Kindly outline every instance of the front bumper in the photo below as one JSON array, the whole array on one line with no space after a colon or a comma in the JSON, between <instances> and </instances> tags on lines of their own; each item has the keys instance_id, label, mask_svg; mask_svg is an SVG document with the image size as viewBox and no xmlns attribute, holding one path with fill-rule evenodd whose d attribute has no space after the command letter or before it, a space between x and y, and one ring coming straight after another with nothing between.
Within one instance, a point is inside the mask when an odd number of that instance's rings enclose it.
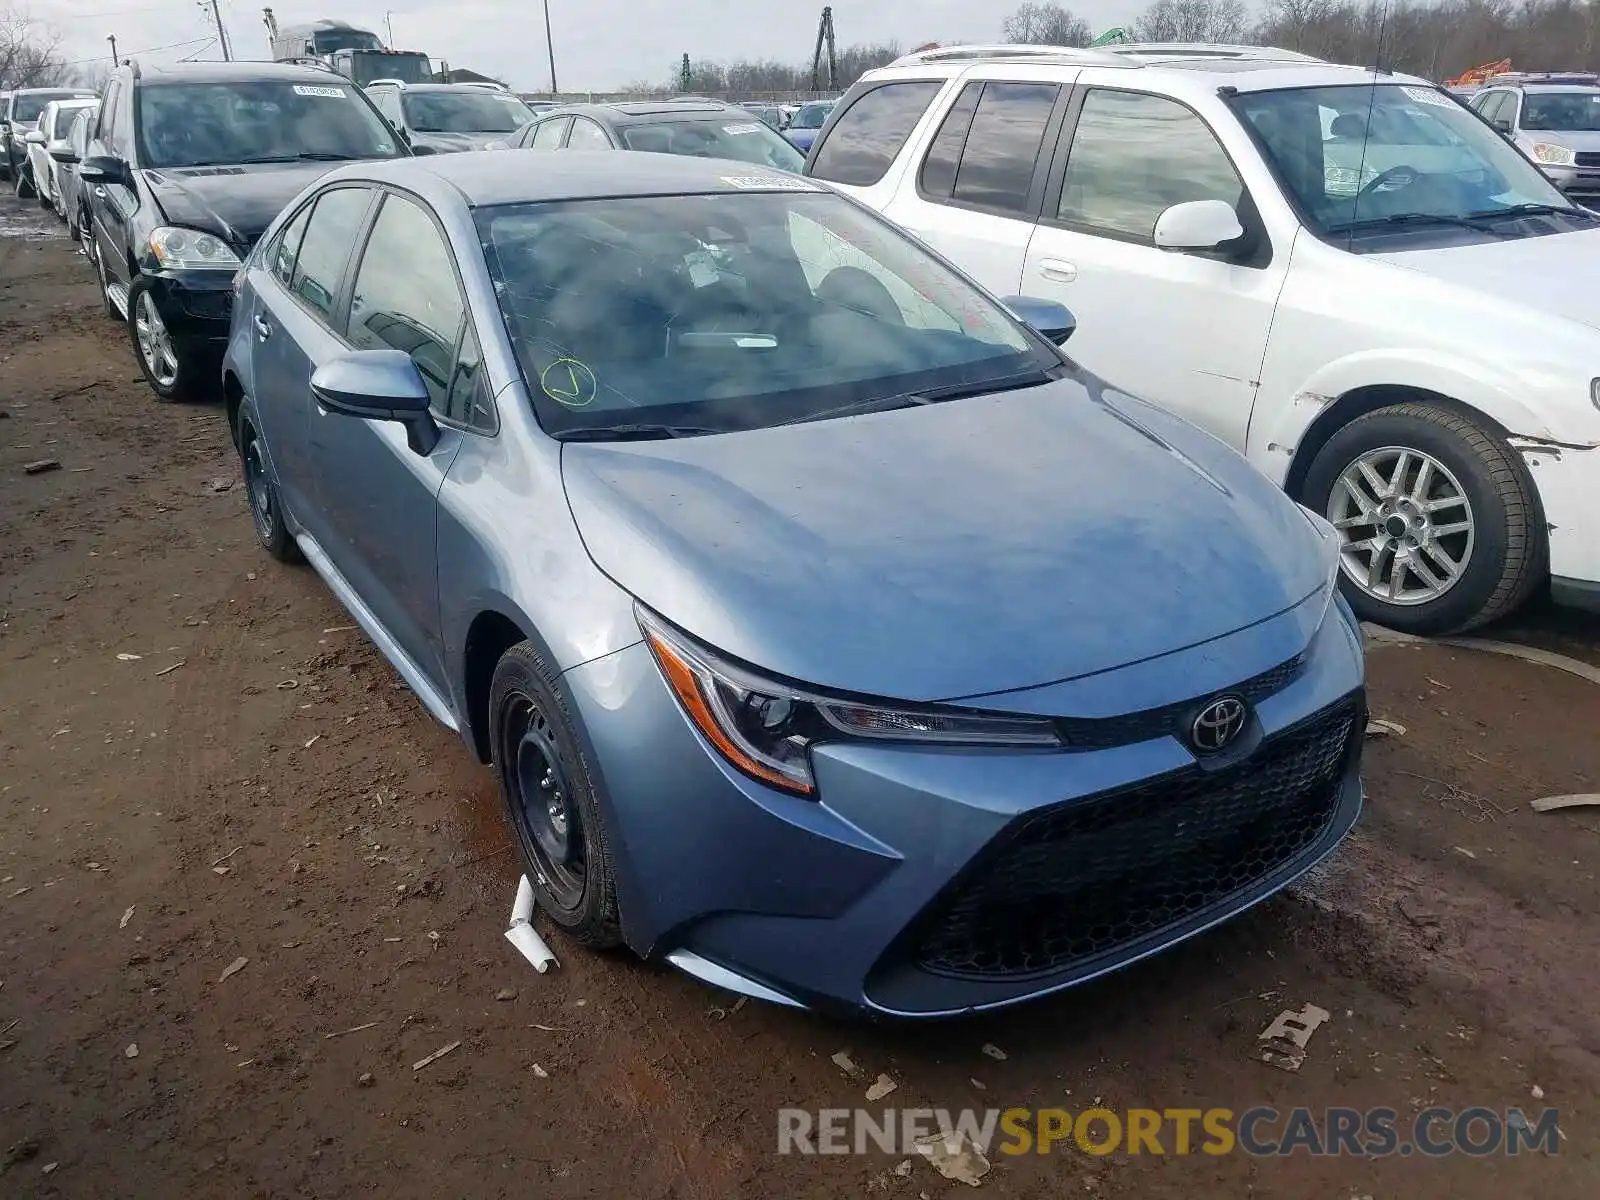
<instances>
[{"instance_id":1,"label":"front bumper","mask_svg":"<svg viewBox=\"0 0 1600 1200\"><path fill-rule=\"evenodd\" d=\"M1538 164L1543 173L1564 193L1577 200L1600 201L1600 167L1578 166L1561 166L1545 164Z\"/></svg>"},{"instance_id":2,"label":"front bumper","mask_svg":"<svg viewBox=\"0 0 1600 1200\"><path fill-rule=\"evenodd\" d=\"M230 327L233 297L231 272L219 270L164 271L149 274L151 293L170 335L187 349L221 351L226 345Z\"/></svg>"},{"instance_id":3,"label":"front bumper","mask_svg":"<svg viewBox=\"0 0 1600 1200\"><path fill-rule=\"evenodd\" d=\"M1512 436L1510 443L1523 454L1537 489L1547 526L1553 594L1558 601L1600 610L1600 444L1582 449Z\"/></svg>"},{"instance_id":4,"label":"front bumper","mask_svg":"<svg viewBox=\"0 0 1600 1200\"><path fill-rule=\"evenodd\" d=\"M1364 710L1360 633L1339 605L1322 624L1291 680L1256 703L1253 739L1232 762L1201 765L1173 735L1099 749L1045 752L837 742L813 749L819 800L782 795L741 775L702 740L663 683L643 644L575 668L565 676L603 781L625 938L647 958L677 958L704 977L707 965L806 1006L926 1018L1004 1006L1070 986L1145 957L1232 916L1285 886L1332 851L1356 820L1361 806L1359 766Z\"/></svg>"}]
</instances>

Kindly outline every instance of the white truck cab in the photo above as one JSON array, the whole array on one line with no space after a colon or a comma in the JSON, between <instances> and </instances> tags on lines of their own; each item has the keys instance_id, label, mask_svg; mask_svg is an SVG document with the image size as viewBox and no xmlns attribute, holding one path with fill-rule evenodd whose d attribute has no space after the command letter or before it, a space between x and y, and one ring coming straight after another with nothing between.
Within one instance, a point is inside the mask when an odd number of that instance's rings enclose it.
<instances>
[{"instance_id":1,"label":"white truck cab","mask_svg":"<svg viewBox=\"0 0 1600 1200\"><path fill-rule=\"evenodd\" d=\"M1079 321L1070 354L1114 387L1166 407L1245 452L1258 467L1340 530L1346 595L1362 617L1423 634L1468 629L1508 613L1549 582L1559 600L1600 608L1600 215L1573 206L1531 162L1480 118L1427 81L1261 47L1129 46L1102 49L954 47L912 54L864 76L839 103L811 153L805 170L896 220L998 295L1027 294L1067 303Z\"/></svg>"}]
</instances>

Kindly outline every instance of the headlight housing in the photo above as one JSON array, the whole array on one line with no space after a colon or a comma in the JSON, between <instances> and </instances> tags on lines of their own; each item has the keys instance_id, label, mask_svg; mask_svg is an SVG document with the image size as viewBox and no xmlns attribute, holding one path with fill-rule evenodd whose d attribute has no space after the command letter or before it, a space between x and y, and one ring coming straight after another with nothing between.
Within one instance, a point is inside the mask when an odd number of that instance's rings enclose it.
<instances>
[{"instance_id":1,"label":"headlight housing","mask_svg":"<svg viewBox=\"0 0 1600 1200\"><path fill-rule=\"evenodd\" d=\"M1540 163L1551 165L1571 166L1576 165L1576 153L1570 148L1552 143L1536 142L1530 148L1530 153L1533 159Z\"/></svg>"},{"instance_id":2,"label":"headlight housing","mask_svg":"<svg viewBox=\"0 0 1600 1200\"><path fill-rule=\"evenodd\" d=\"M851 740L1059 748L1063 743L1050 720L932 706L889 706L825 696L768 678L726 660L667 624L663 619L639 605L638 621L666 682L698 730L738 769L768 785L805 797L815 793L808 748L817 742Z\"/></svg>"},{"instance_id":3,"label":"headlight housing","mask_svg":"<svg viewBox=\"0 0 1600 1200\"><path fill-rule=\"evenodd\" d=\"M159 227L151 233L149 239L150 249L160 266L166 269L213 269L235 271L241 266L239 258L219 237L202 231L177 227Z\"/></svg>"}]
</instances>

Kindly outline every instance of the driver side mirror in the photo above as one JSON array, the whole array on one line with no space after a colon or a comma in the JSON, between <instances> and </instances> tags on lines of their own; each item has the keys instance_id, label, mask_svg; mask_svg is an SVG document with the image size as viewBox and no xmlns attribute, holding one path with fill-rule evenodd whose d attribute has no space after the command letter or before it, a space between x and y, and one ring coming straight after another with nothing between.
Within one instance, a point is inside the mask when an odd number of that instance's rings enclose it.
<instances>
[{"instance_id":1,"label":"driver side mirror","mask_svg":"<svg viewBox=\"0 0 1600 1200\"><path fill-rule=\"evenodd\" d=\"M1242 237L1245 232L1233 207L1222 200L1205 200L1181 203L1165 209L1157 219L1153 232L1155 245L1162 249L1178 251L1215 251Z\"/></svg>"},{"instance_id":2,"label":"driver side mirror","mask_svg":"<svg viewBox=\"0 0 1600 1200\"><path fill-rule=\"evenodd\" d=\"M1505 135L1511 135L1513 131L1512 125L1510 119L1505 117L1496 117L1491 123L1496 130Z\"/></svg>"},{"instance_id":3,"label":"driver side mirror","mask_svg":"<svg viewBox=\"0 0 1600 1200\"><path fill-rule=\"evenodd\" d=\"M422 456L430 455L441 437L429 410L431 399L416 364L406 352L390 349L357 351L335 357L316 369L310 380L310 388L319 405L330 413L371 420L396 421L406 426L409 449Z\"/></svg>"},{"instance_id":4,"label":"driver side mirror","mask_svg":"<svg viewBox=\"0 0 1600 1200\"><path fill-rule=\"evenodd\" d=\"M59 163L70 165L79 162L78 158L70 142L64 139L59 139L47 145L47 151L51 158Z\"/></svg>"},{"instance_id":5,"label":"driver side mirror","mask_svg":"<svg viewBox=\"0 0 1600 1200\"><path fill-rule=\"evenodd\" d=\"M127 184L129 180L129 170L125 161L115 156L107 155L88 155L82 159L79 171L80 180L87 183L104 183Z\"/></svg>"},{"instance_id":6,"label":"driver side mirror","mask_svg":"<svg viewBox=\"0 0 1600 1200\"><path fill-rule=\"evenodd\" d=\"M1002 303L1017 319L1056 346L1060 346L1069 340L1076 329L1075 315L1065 306L1055 301L1025 296L1010 296L1002 299Z\"/></svg>"},{"instance_id":7,"label":"driver side mirror","mask_svg":"<svg viewBox=\"0 0 1600 1200\"><path fill-rule=\"evenodd\" d=\"M45 145L47 141L46 135L42 132L37 130L26 132L24 140L28 145Z\"/></svg>"}]
</instances>

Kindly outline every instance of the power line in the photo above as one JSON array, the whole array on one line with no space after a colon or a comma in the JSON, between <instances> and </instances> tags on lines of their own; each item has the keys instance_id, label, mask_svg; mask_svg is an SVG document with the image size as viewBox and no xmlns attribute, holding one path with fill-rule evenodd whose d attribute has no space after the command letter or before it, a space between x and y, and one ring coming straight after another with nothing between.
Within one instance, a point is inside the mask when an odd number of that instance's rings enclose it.
<instances>
[{"instance_id":1,"label":"power line","mask_svg":"<svg viewBox=\"0 0 1600 1200\"><path fill-rule=\"evenodd\" d=\"M43 19L44 23L51 24L77 20L83 20L117 16L170 11L170 6L149 6L145 7L100 11L96 12L53 15Z\"/></svg>"},{"instance_id":2,"label":"power line","mask_svg":"<svg viewBox=\"0 0 1600 1200\"><path fill-rule=\"evenodd\" d=\"M175 43L129 51L120 52L123 59L131 58L138 55L195 45L197 43L216 40L209 35L205 37L190 39ZM84 65L100 62L104 60L106 55L102 54L94 57L72 61L60 64L65 67Z\"/></svg>"}]
</instances>

